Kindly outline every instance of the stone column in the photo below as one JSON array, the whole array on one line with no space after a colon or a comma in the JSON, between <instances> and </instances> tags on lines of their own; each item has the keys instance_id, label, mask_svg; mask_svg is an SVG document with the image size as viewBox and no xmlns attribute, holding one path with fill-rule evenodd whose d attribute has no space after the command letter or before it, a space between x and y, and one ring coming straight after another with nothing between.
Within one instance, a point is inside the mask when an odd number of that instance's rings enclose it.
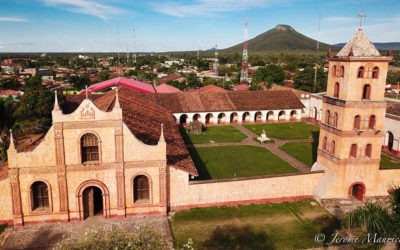
<instances>
[{"instance_id":1,"label":"stone column","mask_svg":"<svg viewBox=\"0 0 400 250\"><path fill-rule=\"evenodd\" d=\"M19 172L17 168L9 169L9 175L11 188L12 196L13 216L13 221L15 226L23 226L24 223L23 218L22 205L21 198L21 194L19 182Z\"/></svg>"},{"instance_id":2,"label":"stone column","mask_svg":"<svg viewBox=\"0 0 400 250\"><path fill-rule=\"evenodd\" d=\"M56 158L56 164L58 169L57 172L57 179L59 191L58 199L59 197L59 209L61 213L66 215L62 215L62 220L66 220L69 221L69 209L68 198L67 179L66 174L65 157L65 153L63 133L63 123L54 123L53 125L55 138Z\"/></svg>"},{"instance_id":3,"label":"stone column","mask_svg":"<svg viewBox=\"0 0 400 250\"><path fill-rule=\"evenodd\" d=\"M121 126L116 127L115 130L115 152L116 162L120 164L116 170L116 176L117 198L117 206L118 210L117 213L117 217L125 217L126 215L126 211L125 186L124 165L123 132L123 127L121 122Z\"/></svg>"}]
</instances>

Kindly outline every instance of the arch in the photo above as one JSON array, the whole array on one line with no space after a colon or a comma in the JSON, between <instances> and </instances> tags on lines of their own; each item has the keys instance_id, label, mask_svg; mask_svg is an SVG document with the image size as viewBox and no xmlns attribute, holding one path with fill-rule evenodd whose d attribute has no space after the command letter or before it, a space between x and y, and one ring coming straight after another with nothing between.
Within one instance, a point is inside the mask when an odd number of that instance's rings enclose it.
<instances>
[{"instance_id":1,"label":"arch","mask_svg":"<svg viewBox=\"0 0 400 250\"><path fill-rule=\"evenodd\" d=\"M107 187L103 182L96 180L87 180L79 185L76 192L76 198L78 205L77 205L79 213L79 219L82 220L86 219L85 214L85 207L84 192L87 188L92 187L96 187L100 189L102 198L102 213L105 218L109 218L110 216L110 206L109 195L109 191Z\"/></svg>"},{"instance_id":2,"label":"arch","mask_svg":"<svg viewBox=\"0 0 400 250\"><path fill-rule=\"evenodd\" d=\"M134 177L132 185L133 185L133 201L136 205L137 204L151 203L151 182L149 177L143 174L141 174Z\"/></svg>"},{"instance_id":3,"label":"arch","mask_svg":"<svg viewBox=\"0 0 400 250\"><path fill-rule=\"evenodd\" d=\"M353 128L359 130L360 130L361 123L361 119L360 115L356 115L354 118Z\"/></svg>"},{"instance_id":4,"label":"arch","mask_svg":"<svg viewBox=\"0 0 400 250\"><path fill-rule=\"evenodd\" d=\"M261 121L262 117L262 112L261 111L257 111L254 116L254 120L255 122L260 121Z\"/></svg>"},{"instance_id":5,"label":"arch","mask_svg":"<svg viewBox=\"0 0 400 250\"><path fill-rule=\"evenodd\" d=\"M369 119L368 128L373 130L375 129L376 121L376 117L375 115L371 115Z\"/></svg>"},{"instance_id":6,"label":"arch","mask_svg":"<svg viewBox=\"0 0 400 250\"><path fill-rule=\"evenodd\" d=\"M226 117L225 113L219 113L218 116L218 124L223 123L225 123Z\"/></svg>"},{"instance_id":7,"label":"arch","mask_svg":"<svg viewBox=\"0 0 400 250\"><path fill-rule=\"evenodd\" d=\"M30 187L30 199L31 211L49 211L51 206L51 197L50 186L45 181L39 180L41 181L36 181L31 184Z\"/></svg>"},{"instance_id":8,"label":"arch","mask_svg":"<svg viewBox=\"0 0 400 250\"><path fill-rule=\"evenodd\" d=\"M362 202L363 202L366 190L365 184L361 182L354 182L349 188L349 194L350 198L354 198Z\"/></svg>"},{"instance_id":9,"label":"arch","mask_svg":"<svg viewBox=\"0 0 400 250\"><path fill-rule=\"evenodd\" d=\"M99 145L99 141L98 136L93 133L89 132L90 133L86 133L80 137L81 161L81 163L99 161L100 159Z\"/></svg>"},{"instance_id":10,"label":"arch","mask_svg":"<svg viewBox=\"0 0 400 250\"><path fill-rule=\"evenodd\" d=\"M326 112L325 123L328 125L330 125L330 110L327 110Z\"/></svg>"},{"instance_id":11,"label":"arch","mask_svg":"<svg viewBox=\"0 0 400 250\"><path fill-rule=\"evenodd\" d=\"M89 186L84 189L82 194L83 208L83 218L86 219L89 217L97 215L102 214L104 208L103 207L104 203L103 202L103 197L102 192L100 188L95 186Z\"/></svg>"},{"instance_id":12,"label":"arch","mask_svg":"<svg viewBox=\"0 0 400 250\"><path fill-rule=\"evenodd\" d=\"M327 137L325 137L327 136L323 137L322 144L322 149L325 150L327 149Z\"/></svg>"},{"instance_id":13,"label":"arch","mask_svg":"<svg viewBox=\"0 0 400 250\"><path fill-rule=\"evenodd\" d=\"M212 113L208 113L205 117L205 124L209 124L210 123L212 118L213 118L213 114Z\"/></svg>"},{"instance_id":14,"label":"arch","mask_svg":"<svg viewBox=\"0 0 400 250\"><path fill-rule=\"evenodd\" d=\"M352 144L350 149L350 153L349 157L352 158L357 158L357 144Z\"/></svg>"},{"instance_id":15,"label":"arch","mask_svg":"<svg viewBox=\"0 0 400 250\"><path fill-rule=\"evenodd\" d=\"M363 88L362 100L363 99L370 100L371 90L371 85L369 84L365 84Z\"/></svg>"},{"instance_id":16,"label":"arch","mask_svg":"<svg viewBox=\"0 0 400 250\"><path fill-rule=\"evenodd\" d=\"M197 120L201 119L201 115L197 113L193 115L193 121L197 121Z\"/></svg>"},{"instance_id":17,"label":"arch","mask_svg":"<svg viewBox=\"0 0 400 250\"><path fill-rule=\"evenodd\" d=\"M281 120L285 115L285 111L280 111L278 114L278 120Z\"/></svg>"},{"instance_id":18,"label":"arch","mask_svg":"<svg viewBox=\"0 0 400 250\"><path fill-rule=\"evenodd\" d=\"M339 98L339 94L340 86L338 82L336 82L334 86L334 92L333 96L336 98Z\"/></svg>"},{"instance_id":19,"label":"arch","mask_svg":"<svg viewBox=\"0 0 400 250\"><path fill-rule=\"evenodd\" d=\"M274 119L274 112L272 111L268 111L270 112L267 112L266 116L266 120L269 121Z\"/></svg>"},{"instance_id":20,"label":"arch","mask_svg":"<svg viewBox=\"0 0 400 250\"><path fill-rule=\"evenodd\" d=\"M340 77L344 77L345 70L344 66L341 66L340 69Z\"/></svg>"},{"instance_id":21,"label":"arch","mask_svg":"<svg viewBox=\"0 0 400 250\"><path fill-rule=\"evenodd\" d=\"M333 77L337 76L337 67L335 64L332 69L332 76L335 76Z\"/></svg>"},{"instance_id":22,"label":"arch","mask_svg":"<svg viewBox=\"0 0 400 250\"><path fill-rule=\"evenodd\" d=\"M360 66L357 73L357 78L363 78L364 76L365 68L362 66Z\"/></svg>"},{"instance_id":23,"label":"arch","mask_svg":"<svg viewBox=\"0 0 400 250\"><path fill-rule=\"evenodd\" d=\"M394 140L394 136L392 132L390 131L387 132L388 136L388 143L387 141L388 150L391 151L393 150Z\"/></svg>"},{"instance_id":24,"label":"arch","mask_svg":"<svg viewBox=\"0 0 400 250\"><path fill-rule=\"evenodd\" d=\"M335 150L336 144L335 140L332 140L331 147L331 154L334 155L335 154Z\"/></svg>"},{"instance_id":25,"label":"arch","mask_svg":"<svg viewBox=\"0 0 400 250\"><path fill-rule=\"evenodd\" d=\"M187 123L188 115L186 114L182 114L179 118L179 123L182 125Z\"/></svg>"},{"instance_id":26,"label":"arch","mask_svg":"<svg viewBox=\"0 0 400 250\"><path fill-rule=\"evenodd\" d=\"M290 113L290 119L297 119L296 114L297 116L297 111L296 110L292 110Z\"/></svg>"},{"instance_id":27,"label":"arch","mask_svg":"<svg viewBox=\"0 0 400 250\"><path fill-rule=\"evenodd\" d=\"M335 127L337 127L338 123L338 114L336 111L334 114L333 120L333 124L331 124Z\"/></svg>"},{"instance_id":28,"label":"arch","mask_svg":"<svg viewBox=\"0 0 400 250\"><path fill-rule=\"evenodd\" d=\"M372 152L372 144L367 144L365 150L365 156L369 158L371 158Z\"/></svg>"},{"instance_id":29,"label":"arch","mask_svg":"<svg viewBox=\"0 0 400 250\"><path fill-rule=\"evenodd\" d=\"M316 107L313 108L314 112L314 119L317 120L318 120L318 111Z\"/></svg>"},{"instance_id":30,"label":"arch","mask_svg":"<svg viewBox=\"0 0 400 250\"><path fill-rule=\"evenodd\" d=\"M372 70L372 78L376 79L379 78L379 69L376 65Z\"/></svg>"},{"instance_id":31,"label":"arch","mask_svg":"<svg viewBox=\"0 0 400 250\"><path fill-rule=\"evenodd\" d=\"M242 121L244 122L248 120L250 116L250 113L248 112L244 112L242 116Z\"/></svg>"},{"instance_id":32,"label":"arch","mask_svg":"<svg viewBox=\"0 0 400 250\"><path fill-rule=\"evenodd\" d=\"M230 118L230 122L232 123L236 123L238 120L238 114L236 112L232 112L234 113L231 113Z\"/></svg>"}]
</instances>

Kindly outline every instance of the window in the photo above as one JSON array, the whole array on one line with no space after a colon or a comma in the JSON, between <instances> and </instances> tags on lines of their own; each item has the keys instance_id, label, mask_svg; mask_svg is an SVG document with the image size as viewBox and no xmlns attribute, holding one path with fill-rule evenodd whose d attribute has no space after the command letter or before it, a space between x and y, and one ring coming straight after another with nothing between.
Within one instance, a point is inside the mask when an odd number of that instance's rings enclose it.
<instances>
[{"instance_id":1,"label":"window","mask_svg":"<svg viewBox=\"0 0 400 250\"><path fill-rule=\"evenodd\" d=\"M325 122L328 126L329 125L330 119L330 110L327 110L326 113Z\"/></svg>"},{"instance_id":2,"label":"window","mask_svg":"<svg viewBox=\"0 0 400 250\"><path fill-rule=\"evenodd\" d=\"M367 144L365 150L365 156L369 158L371 158L372 150L372 144Z\"/></svg>"},{"instance_id":3,"label":"window","mask_svg":"<svg viewBox=\"0 0 400 250\"><path fill-rule=\"evenodd\" d=\"M32 210L49 208L49 200L48 189L47 184L41 181L36 181L38 182L33 183L31 187L32 206Z\"/></svg>"},{"instance_id":4,"label":"window","mask_svg":"<svg viewBox=\"0 0 400 250\"><path fill-rule=\"evenodd\" d=\"M338 114L336 111L334 115L333 126L336 127L337 127L338 121Z\"/></svg>"},{"instance_id":5,"label":"window","mask_svg":"<svg viewBox=\"0 0 400 250\"><path fill-rule=\"evenodd\" d=\"M87 133L81 137L81 151L82 163L84 163L90 161L98 161L99 159L99 152L98 141L97 136L91 133Z\"/></svg>"},{"instance_id":6,"label":"window","mask_svg":"<svg viewBox=\"0 0 400 250\"><path fill-rule=\"evenodd\" d=\"M364 74L365 68L361 66L360 68L359 66L357 77L359 78L363 78L364 76Z\"/></svg>"},{"instance_id":7,"label":"window","mask_svg":"<svg viewBox=\"0 0 400 250\"><path fill-rule=\"evenodd\" d=\"M350 154L350 158L356 158L357 156L357 144L353 144L351 145Z\"/></svg>"},{"instance_id":8,"label":"window","mask_svg":"<svg viewBox=\"0 0 400 250\"><path fill-rule=\"evenodd\" d=\"M325 150L326 150L327 146L327 137L324 137L322 143L322 149Z\"/></svg>"},{"instance_id":9,"label":"window","mask_svg":"<svg viewBox=\"0 0 400 250\"><path fill-rule=\"evenodd\" d=\"M357 114L354 118L354 122L353 127L355 129L360 130L361 117L358 115Z\"/></svg>"},{"instance_id":10,"label":"window","mask_svg":"<svg viewBox=\"0 0 400 250\"><path fill-rule=\"evenodd\" d=\"M339 96L339 91L340 87L338 82L336 82L334 86L334 97L338 98Z\"/></svg>"},{"instance_id":11,"label":"window","mask_svg":"<svg viewBox=\"0 0 400 250\"><path fill-rule=\"evenodd\" d=\"M369 129L373 129L371 130L375 129L376 119L375 115L371 115L369 121L369 126L368 124Z\"/></svg>"},{"instance_id":12,"label":"window","mask_svg":"<svg viewBox=\"0 0 400 250\"><path fill-rule=\"evenodd\" d=\"M134 178L134 202L137 203L145 203L150 201L150 191L149 180L146 176L142 175L141 175Z\"/></svg>"},{"instance_id":13,"label":"window","mask_svg":"<svg viewBox=\"0 0 400 250\"><path fill-rule=\"evenodd\" d=\"M332 140L331 147L331 154L334 155L335 153L335 142L336 141Z\"/></svg>"},{"instance_id":14,"label":"window","mask_svg":"<svg viewBox=\"0 0 400 250\"><path fill-rule=\"evenodd\" d=\"M344 66L341 66L340 71L340 77L344 77L344 74L345 70Z\"/></svg>"},{"instance_id":15,"label":"window","mask_svg":"<svg viewBox=\"0 0 400 250\"><path fill-rule=\"evenodd\" d=\"M370 99L371 87L369 84L365 84L363 90L362 99L366 99L368 100Z\"/></svg>"},{"instance_id":16,"label":"window","mask_svg":"<svg viewBox=\"0 0 400 250\"><path fill-rule=\"evenodd\" d=\"M332 76L335 76L333 77L337 76L337 71L336 73L337 68L335 64L332 69Z\"/></svg>"},{"instance_id":17,"label":"window","mask_svg":"<svg viewBox=\"0 0 400 250\"><path fill-rule=\"evenodd\" d=\"M378 67L374 67L372 71L372 78L376 78L375 79L379 78L379 68Z\"/></svg>"}]
</instances>

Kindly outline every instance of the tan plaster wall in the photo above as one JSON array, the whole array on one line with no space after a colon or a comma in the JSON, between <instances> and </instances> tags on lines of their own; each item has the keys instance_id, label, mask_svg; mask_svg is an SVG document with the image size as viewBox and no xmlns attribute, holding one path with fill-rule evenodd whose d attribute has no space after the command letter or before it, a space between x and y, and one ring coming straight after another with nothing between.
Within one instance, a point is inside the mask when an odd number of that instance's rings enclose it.
<instances>
[{"instance_id":1,"label":"tan plaster wall","mask_svg":"<svg viewBox=\"0 0 400 250\"><path fill-rule=\"evenodd\" d=\"M124 144L124 157L125 161L141 161L148 160L146 161L157 160L166 160L166 144L162 143L158 145L149 145L145 144L136 138L128 128L125 124L123 124ZM160 129L161 131L161 126Z\"/></svg>"},{"instance_id":2,"label":"tan plaster wall","mask_svg":"<svg viewBox=\"0 0 400 250\"><path fill-rule=\"evenodd\" d=\"M13 217L12 212L13 214L12 207L12 199L10 182L9 177L5 179L0 181L0 221L3 220L12 220Z\"/></svg>"},{"instance_id":3,"label":"tan plaster wall","mask_svg":"<svg viewBox=\"0 0 400 250\"><path fill-rule=\"evenodd\" d=\"M321 178L324 173L317 173L285 176L265 178L241 180L224 181L222 182L189 184L188 175L187 173L171 168L170 175L170 203L171 207L178 206L183 206L211 204L215 203L254 200L270 199L288 197L312 195L315 186Z\"/></svg>"},{"instance_id":4,"label":"tan plaster wall","mask_svg":"<svg viewBox=\"0 0 400 250\"><path fill-rule=\"evenodd\" d=\"M384 182L386 188L390 189L392 187L400 187L400 169L389 169L385 170L380 170L380 175L381 175Z\"/></svg>"},{"instance_id":5,"label":"tan plaster wall","mask_svg":"<svg viewBox=\"0 0 400 250\"><path fill-rule=\"evenodd\" d=\"M54 131L52 127L51 127L43 139L40 143L34 150L27 152L20 152L16 154L10 155L8 156L9 162L9 166L10 168L18 166L19 167L28 167L48 166L52 166L56 165L55 149L54 136ZM10 149L7 151L10 152Z\"/></svg>"}]
</instances>

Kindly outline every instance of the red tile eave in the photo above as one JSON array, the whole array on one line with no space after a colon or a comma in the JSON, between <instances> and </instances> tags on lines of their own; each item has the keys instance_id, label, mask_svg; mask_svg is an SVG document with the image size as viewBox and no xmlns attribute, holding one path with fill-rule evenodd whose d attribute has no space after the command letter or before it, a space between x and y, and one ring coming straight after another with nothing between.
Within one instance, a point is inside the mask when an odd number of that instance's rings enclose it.
<instances>
[{"instance_id":1,"label":"red tile eave","mask_svg":"<svg viewBox=\"0 0 400 250\"><path fill-rule=\"evenodd\" d=\"M0 164L0 181L1 181L8 178L8 162L7 162Z\"/></svg>"}]
</instances>

